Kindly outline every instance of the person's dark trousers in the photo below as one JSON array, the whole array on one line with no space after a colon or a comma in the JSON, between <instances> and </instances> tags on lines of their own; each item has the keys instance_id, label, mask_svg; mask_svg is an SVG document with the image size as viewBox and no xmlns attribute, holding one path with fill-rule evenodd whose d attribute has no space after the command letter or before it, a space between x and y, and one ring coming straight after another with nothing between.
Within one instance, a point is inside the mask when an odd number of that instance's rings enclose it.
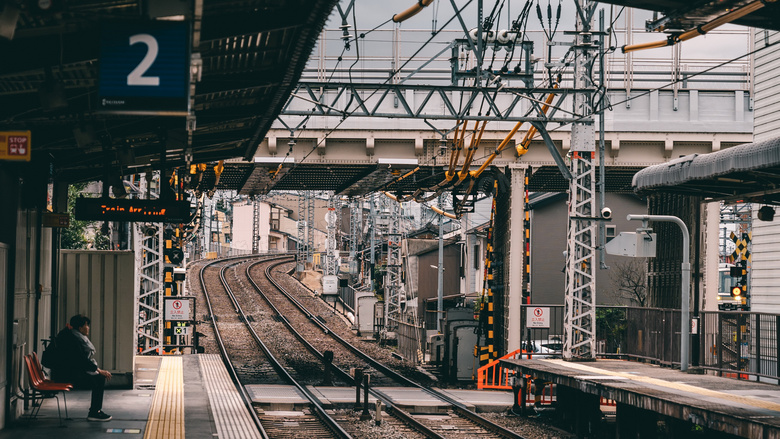
<instances>
[{"instance_id":1,"label":"person's dark trousers","mask_svg":"<svg viewBox=\"0 0 780 439\"><path fill-rule=\"evenodd\" d=\"M105 383L105 377L101 375L93 375L85 374L80 377L77 383L73 383L77 389L92 389L91 402L89 413L96 413L102 409L103 400Z\"/></svg>"}]
</instances>

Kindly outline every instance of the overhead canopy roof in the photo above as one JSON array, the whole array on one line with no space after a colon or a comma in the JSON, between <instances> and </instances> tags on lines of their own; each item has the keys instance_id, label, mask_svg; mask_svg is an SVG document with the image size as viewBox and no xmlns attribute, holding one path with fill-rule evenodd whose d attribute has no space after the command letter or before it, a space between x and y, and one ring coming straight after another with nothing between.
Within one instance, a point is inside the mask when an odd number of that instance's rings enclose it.
<instances>
[{"instance_id":1,"label":"overhead canopy roof","mask_svg":"<svg viewBox=\"0 0 780 439\"><path fill-rule=\"evenodd\" d=\"M52 0L50 10L42 11L38 5L46 2L0 1L0 103L0 130L31 130L33 162L48 171L48 162L54 163L55 177L69 182L101 179L106 174L129 174L160 166L162 159L168 168L183 165L190 152L193 164L237 157L251 158L297 82L319 34L336 0L113 0ZM106 23L140 24L152 22L169 14L186 19L193 53L198 53L203 61L200 81L195 82L190 122L183 117L160 116L114 115L98 112L98 83L102 27Z\"/></svg>"},{"instance_id":2,"label":"overhead canopy roof","mask_svg":"<svg viewBox=\"0 0 780 439\"><path fill-rule=\"evenodd\" d=\"M416 164L398 165L379 164L359 165L305 163L285 165L280 171L277 165L226 163L218 188L235 190L244 195L265 194L272 190L333 190L337 195L359 196L378 191L386 191L399 195L408 195L419 189L434 186L444 180L447 167L421 165L415 173ZM547 165L534 168L528 184L528 189L533 192L567 192L570 184L555 165ZM605 174L605 191L617 193L633 193L631 182L633 177L642 167L632 166L607 166ZM493 192L493 180L502 172L499 168L489 167L472 186L470 179L446 190L460 197L469 192L470 188L483 194ZM214 180L213 170L204 173L204 180ZM596 178L600 175L597 169Z\"/></svg>"},{"instance_id":3,"label":"overhead canopy roof","mask_svg":"<svg viewBox=\"0 0 780 439\"><path fill-rule=\"evenodd\" d=\"M707 1L681 0L598 0L599 2L661 12L665 15L663 22L665 29L684 30L692 29L699 25L709 22L731 10L760 0L711 0ZM773 30L780 30L780 3L766 1L764 7L756 11L734 21L735 24Z\"/></svg>"},{"instance_id":4,"label":"overhead canopy roof","mask_svg":"<svg viewBox=\"0 0 780 439\"><path fill-rule=\"evenodd\" d=\"M666 163L648 167L638 172L633 179L634 190L639 193L664 192L698 196L710 201L740 202L745 201L780 205L780 137L766 141L736 146L723 150L707 154L693 154Z\"/></svg>"}]
</instances>

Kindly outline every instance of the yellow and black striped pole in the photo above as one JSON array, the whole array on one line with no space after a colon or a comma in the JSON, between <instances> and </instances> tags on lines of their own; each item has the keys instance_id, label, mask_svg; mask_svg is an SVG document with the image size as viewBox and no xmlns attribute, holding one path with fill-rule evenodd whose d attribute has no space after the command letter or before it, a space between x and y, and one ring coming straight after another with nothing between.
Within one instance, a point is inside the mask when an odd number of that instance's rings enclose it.
<instances>
[{"instance_id":1,"label":"yellow and black striped pole","mask_svg":"<svg viewBox=\"0 0 780 439\"><path fill-rule=\"evenodd\" d=\"M494 346L494 301L493 290L494 282L493 275L494 237L494 217L495 219L497 188L498 182L494 181L494 194L492 203L490 221L487 236L487 241L485 263L485 273L483 285L483 289L480 304L480 309L477 339L477 346L475 346L475 355L479 360L479 365L482 366L497 358L498 353ZM484 344L481 343L484 336Z\"/></svg>"},{"instance_id":2,"label":"yellow and black striped pole","mask_svg":"<svg viewBox=\"0 0 780 439\"><path fill-rule=\"evenodd\" d=\"M530 304L530 239L530 219L529 196L528 184L531 171L530 167L525 170L524 189L524 252L523 265L524 269L523 274L522 299L522 304Z\"/></svg>"}]
</instances>

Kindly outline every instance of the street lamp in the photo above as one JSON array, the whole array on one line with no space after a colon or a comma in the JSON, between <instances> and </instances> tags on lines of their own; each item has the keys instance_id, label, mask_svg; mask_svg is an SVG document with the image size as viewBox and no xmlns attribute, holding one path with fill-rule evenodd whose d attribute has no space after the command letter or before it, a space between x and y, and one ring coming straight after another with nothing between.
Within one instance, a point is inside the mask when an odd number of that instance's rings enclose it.
<instances>
[{"instance_id":1,"label":"street lamp","mask_svg":"<svg viewBox=\"0 0 780 439\"><path fill-rule=\"evenodd\" d=\"M639 220L643 221L643 228L647 228L647 221L674 222L682 229L683 245L682 271L681 278L682 283L681 330L681 371L687 371L689 359L690 317L690 275L689 234L686 224L679 218L674 216L662 215L642 215L628 214L627 220Z\"/></svg>"}]
</instances>

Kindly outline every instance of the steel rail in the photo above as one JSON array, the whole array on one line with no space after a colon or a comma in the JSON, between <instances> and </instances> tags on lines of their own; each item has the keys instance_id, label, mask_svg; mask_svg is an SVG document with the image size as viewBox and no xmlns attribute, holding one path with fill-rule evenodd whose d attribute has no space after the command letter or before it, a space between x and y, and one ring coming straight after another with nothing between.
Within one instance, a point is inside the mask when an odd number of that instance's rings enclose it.
<instances>
[{"instance_id":1,"label":"steel rail","mask_svg":"<svg viewBox=\"0 0 780 439\"><path fill-rule=\"evenodd\" d=\"M374 397L382 401L387 408L388 413L392 413L403 422L410 426L430 439L446 439L419 421L403 410L395 406L388 397L372 388L370 392ZM257 265L267 261L259 261L249 265L246 269L246 277L258 293L269 305L284 324L306 347L310 352L322 360L325 356L320 352L300 334L260 288L250 274L250 270ZM275 264L269 264L265 271L266 277L282 294L286 296L286 292L274 281L270 274L270 270L284 263L285 262L279 262ZM346 371L337 366L332 366L344 381L354 385L354 378ZM311 315L307 315L311 321L312 319Z\"/></svg>"},{"instance_id":2,"label":"steel rail","mask_svg":"<svg viewBox=\"0 0 780 439\"><path fill-rule=\"evenodd\" d=\"M239 317L243 321L255 340L271 362L274 368L284 380L295 386L307 397L313 410L331 432L340 439L351 439L350 435L331 417L325 411L319 404L314 396L309 393L306 389L294 380L275 357L271 353L248 322L245 315L227 282L224 273L228 268L241 263L243 259L257 258L257 255L252 255L218 260L204 265L200 271L200 280L209 311L209 315L213 326L217 343L223 360L234 383L251 414L253 421L264 439L269 439L260 419L252 406L252 401L238 377L237 373L230 360L215 318L205 284L204 275L205 269L218 263L229 261L220 271L220 279ZM275 255L263 261L290 257L286 255Z\"/></svg>"},{"instance_id":3,"label":"steel rail","mask_svg":"<svg viewBox=\"0 0 780 439\"><path fill-rule=\"evenodd\" d=\"M313 410L327 428L339 438L344 439L352 439L351 435L343 429L333 417L331 417L319 403L316 397L304 386L297 382L271 352L261 339L247 319L245 314L233 292L226 280L224 273L228 268L238 264L241 262L236 262L224 266L220 272L220 277L227 294L231 297L237 312L254 339L272 363L275 370L287 381L298 389L308 399ZM276 259L284 259L286 262L290 260L288 255L284 255Z\"/></svg>"},{"instance_id":4,"label":"steel rail","mask_svg":"<svg viewBox=\"0 0 780 439\"><path fill-rule=\"evenodd\" d=\"M266 270L267 277L290 301L326 334L330 336L358 356L375 369L405 385L418 388L431 395L453 406L458 414L467 418L471 421L483 428L505 438L516 439L525 439L523 436L496 424L480 416L476 413L468 409L465 405L443 393L428 388L415 382L376 360L342 338L323 323L292 295L288 292L274 279L270 275L270 269L282 263L270 265ZM385 394L383 400L390 400Z\"/></svg>"},{"instance_id":5,"label":"steel rail","mask_svg":"<svg viewBox=\"0 0 780 439\"><path fill-rule=\"evenodd\" d=\"M237 373L235 369L230 361L219 330L216 321L209 296L205 284L204 273L207 268L222 262L240 258L228 258L207 263L202 266L199 272L199 278L212 325L221 356L233 383L241 396L245 406L248 410L253 421L260 434L263 439L270 439L270 438L263 427L260 419L252 406L252 401L245 388L240 383Z\"/></svg>"}]
</instances>

